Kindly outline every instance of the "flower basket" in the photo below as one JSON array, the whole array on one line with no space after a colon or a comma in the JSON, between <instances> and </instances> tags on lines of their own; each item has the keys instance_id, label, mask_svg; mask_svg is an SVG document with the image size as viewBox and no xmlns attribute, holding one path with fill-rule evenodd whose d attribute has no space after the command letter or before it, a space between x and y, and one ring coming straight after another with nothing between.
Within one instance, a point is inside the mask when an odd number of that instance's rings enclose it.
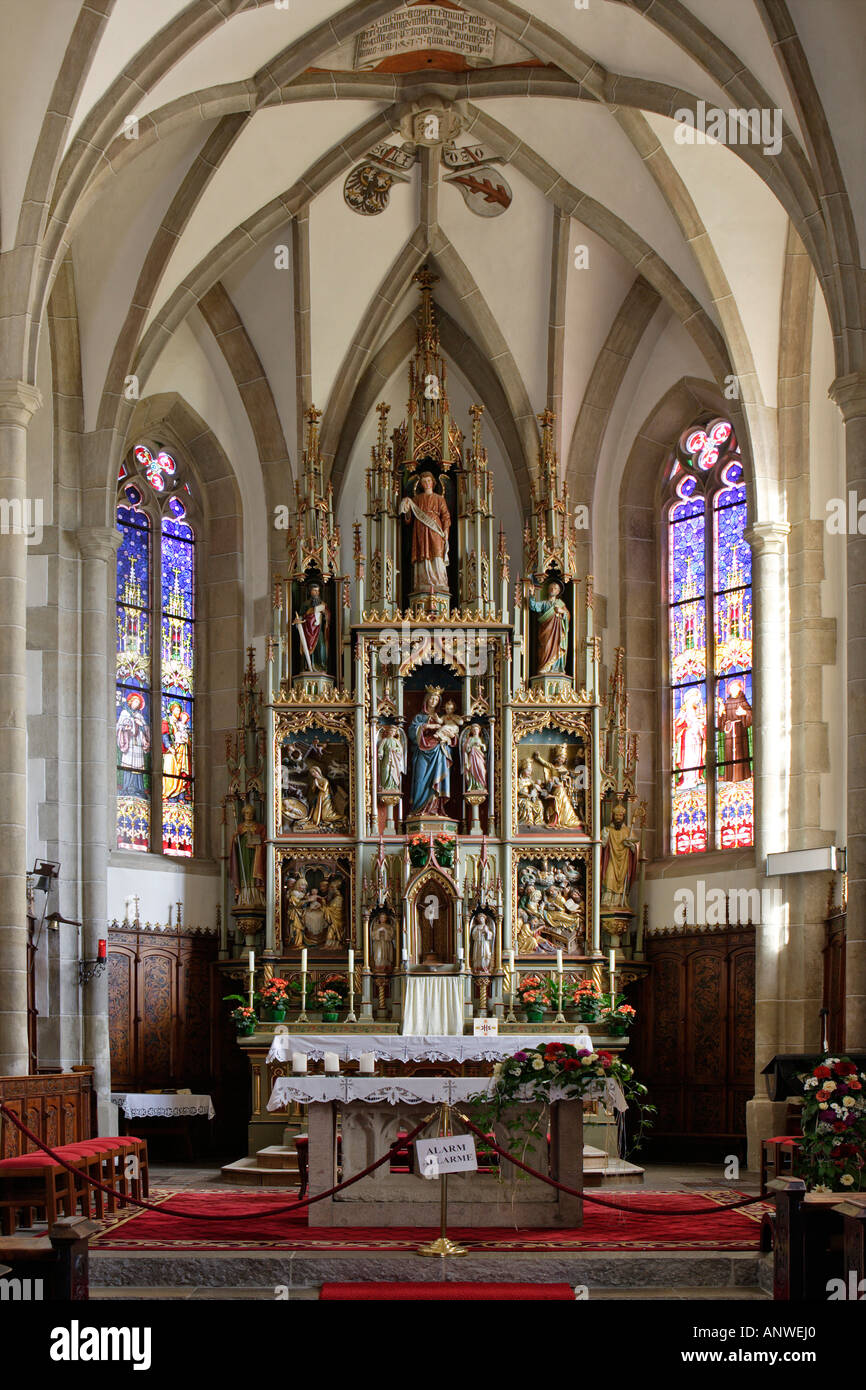
<instances>
[{"instance_id":1,"label":"flower basket","mask_svg":"<svg viewBox=\"0 0 866 1390\"><path fill-rule=\"evenodd\" d=\"M268 1010L269 1021L276 1022L284 1022L287 1014L287 1005L275 1006Z\"/></svg>"},{"instance_id":2,"label":"flower basket","mask_svg":"<svg viewBox=\"0 0 866 1390\"><path fill-rule=\"evenodd\" d=\"M539 1006L526 1006L526 1014L527 1022L534 1023L539 1023L543 1021L544 1009Z\"/></svg>"},{"instance_id":3,"label":"flower basket","mask_svg":"<svg viewBox=\"0 0 866 1390\"><path fill-rule=\"evenodd\" d=\"M821 1193L863 1191L866 1187L866 1073L846 1056L826 1056L812 1071L801 1075L805 1097L801 1119L803 1134L796 1161L798 1175L803 1178L809 1190Z\"/></svg>"},{"instance_id":4,"label":"flower basket","mask_svg":"<svg viewBox=\"0 0 866 1390\"><path fill-rule=\"evenodd\" d=\"M571 998L578 1021L588 1024L593 1024L599 1022L601 1015L601 992L598 986L592 979L583 978L574 988L571 994Z\"/></svg>"}]
</instances>

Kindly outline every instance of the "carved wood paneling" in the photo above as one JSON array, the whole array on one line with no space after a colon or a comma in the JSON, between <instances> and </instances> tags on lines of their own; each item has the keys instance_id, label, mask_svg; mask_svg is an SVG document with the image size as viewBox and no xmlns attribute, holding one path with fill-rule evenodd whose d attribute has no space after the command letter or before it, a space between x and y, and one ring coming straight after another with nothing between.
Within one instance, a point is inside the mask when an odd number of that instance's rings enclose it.
<instances>
[{"instance_id":1,"label":"carved wood paneling","mask_svg":"<svg viewBox=\"0 0 866 1390\"><path fill-rule=\"evenodd\" d=\"M212 1062L211 968L218 951L218 938L214 935L118 928L109 930L109 1027L113 1090L142 1090L182 1086L212 1094L216 1088Z\"/></svg>"},{"instance_id":2,"label":"carved wood paneling","mask_svg":"<svg viewBox=\"0 0 866 1390\"><path fill-rule=\"evenodd\" d=\"M82 1141L92 1136L92 1071L88 1069L82 1072L12 1077L0 1077L0 1101L16 1114L43 1142L52 1145ZM26 1152L36 1152L38 1147L25 1138L11 1122L1 1119L0 1124L0 1158L17 1157Z\"/></svg>"},{"instance_id":3,"label":"carved wood paneling","mask_svg":"<svg viewBox=\"0 0 866 1390\"><path fill-rule=\"evenodd\" d=\"M745 1105L753 1094L755 962L754 928L742 927L735 930L710 933L696 931L671 936L646 938L646 953L651 969L640 986L637 1002L639 1012L630 1055L639 1077L647 1084L658 1113L649 1143L651 1150L708 1157L742 1149L745 1138Z\"/></svg>"}]
</instances>

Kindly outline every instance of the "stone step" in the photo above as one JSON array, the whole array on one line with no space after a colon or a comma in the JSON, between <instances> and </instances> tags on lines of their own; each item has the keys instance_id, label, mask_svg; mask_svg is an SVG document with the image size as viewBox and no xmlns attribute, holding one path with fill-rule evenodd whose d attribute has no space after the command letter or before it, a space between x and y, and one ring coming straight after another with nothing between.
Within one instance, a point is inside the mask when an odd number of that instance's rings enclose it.
<instances>
[{"instance_id":1,"label":"stone step","mask_svg":"<svg viewBox=\"0 0 866 1390\"><path fill-rule=\"evenodd\" d=\"M470 1281L565 1282L586 1287L588 1300L632 1297L730 1299L765 1297L772 1270L760 1267L773 1257L749 1251L692 1250L688 1251L582 1251L555 1249L521 1252L472 1251L454 1263L448 1277ZM359 1280L414 1281L441 1278L440 1261L427 1260L412 1251L354 1251L311 1248L289 1251L252 1250L211 1252L102 1251L97 1244L90 1251L90 1289L177 1289L177 1297L185 1297L190 1288L214 1290L214 1297L226 1296L227 1289L321 1286L322 1282Z\"/></svg>"},{"instance_id":2,"label":"stone step","mask_svg":"<svg viewBox=\"0 0 866 1390\"><path fill-rule=\"evenodd\" d=\"M258 1163L258 1155L254 1157L245 1157L223 1166L221 1170L221 1180L226 1183L238 1186L257 1187L282 1187L293 1191L298 1188L299 1182L297 1169L269 1167Z\"/></svg>"},{"instance_id":3,"label":"stone step","mask_svg":"<svg viewBox=\"0 0 866 1390\"><path fill-rule=\"evenodd\" d=\"M298 1160L296 1150L292 1147L281 1145L271 1145L258 1150L256 1157L257 1166L269 1169L298 1172Z\"/></svg>"}]
</instances>

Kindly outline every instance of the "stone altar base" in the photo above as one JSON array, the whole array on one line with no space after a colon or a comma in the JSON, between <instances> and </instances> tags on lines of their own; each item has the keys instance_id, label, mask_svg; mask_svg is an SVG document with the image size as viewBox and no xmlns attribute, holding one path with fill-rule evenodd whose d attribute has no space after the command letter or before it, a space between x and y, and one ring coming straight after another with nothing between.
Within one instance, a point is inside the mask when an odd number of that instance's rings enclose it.
<instances>
[{"instance_id":1,"label":"stone altar base","mask_svg":"<svg viewBox=\"0 0 866 1390\"><path fill-rule=\"evenodd\" d=\"M524 1174L502 1159L502 1177L471 1172L450 1174L448 1181L448 1223L453 1226L578 1227L583 1223L583 1202ZM336 1144L338 1110L341 1122L343 1182L381 1156L400 1133L413 1131L426 1111L421 1106L330 1102L308 1105L310 1197L335 1186L337 1157ZM440 1182L409 1173L391 1173L387 1164L346 1190L316 1205L316 1222L323 1226L438 1226L440 1216ZM578 1101L558 1101L550 1107L549 1175L570 1187L582 1185L582 1104ZM529 1143L523 1138L515 1156L542 1172L548 1169L546 1126L541 1122L539 1136ZM504 1127L496 1127L496 1141L504 1148L515 1148ZM524 1125L531 1106L519 1107ZM435 1120L424 1136L436 1135Z\"/></svg>"}]
</instances>

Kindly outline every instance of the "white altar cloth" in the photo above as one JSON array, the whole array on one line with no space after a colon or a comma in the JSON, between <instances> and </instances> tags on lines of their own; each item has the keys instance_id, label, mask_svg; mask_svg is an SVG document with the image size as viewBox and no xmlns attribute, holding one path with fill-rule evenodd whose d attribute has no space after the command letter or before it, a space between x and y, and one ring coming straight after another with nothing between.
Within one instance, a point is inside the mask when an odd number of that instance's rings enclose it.
<instances>
[{"instance_id":1,"label":"white altar cloth","mask_svg":"<svg viewBox=\"0 0 866 1390\"><path fill-rule=\"evenodd\" d=\"M510 1034L491 1037L459 1036L352 1033L311 1035L296 1033L275 1034L266 1059L269 1064L291 1062L293 1053L302 1053L314 1060L322 1061L326 1052L334 1054L342 1061L359 1061L362 1055L372 1053L377 1060L413 1062L424 1061L497 1061L520 1050L538 1047L554 1041L570 1043L578 1048L594 1046L592 1039L585 1035L563 1031L555 1033Z\"/></svg>"},{"instance_id":2,"label":"white altar cloth","mask_svg":"<svg viewBox=\"0 0 866 1390\"><path fill-rule=\"evenodd\" d=\"M405 978L404 987L402 1030L403 1035L433 1034L460 1035L463 1030L464 1004L464 977L460 975L409 975Z\"/></svg>"},{"instance_id":3,"label":"white altar cloth","mask_svg":"<svg viewBox=\"0 0 866 1390\"><path fill-rule=\"evenodd\" d=\"M290 1103L305 1104L337 1101L343 1103L359 1101L371 1104L412 1105L464 1102L471 1096L487 1092L492 1085L492 1078L419 1077L391 1078L332 1076L301 1076L277 1077L267 1105L268 1112L285 1109Z\"/></svg>"},{"instance_id":4,"label":"white altar cloth","mask_svg":"<svg viewBox=\"0 0 866 1390\"><path fill-rule=\"evenodd\" d=\"M215 1116L215 1110L210 1095L192 1094L115 1093L110 1096L111 1103L121 1110L127 1119L186 1117L204 1115L211 1121Z\"/></svg>"},{"instance_id":5,"label":"white altar cloth","mask_svg":"<svg viewBox=\"0 0 866 1390\"><path fill-rule=\"evenodd\" d=\"M441 1103L455 1104L467 1101L472 1096L489 1094L494 1085L492 1077L465 1078L445 1077L376 1078L372 1077L324 1076L305 1077L301 1075L277 1078L267 1104L268 1112L284 1110L290 1104L365 1102L369 1104L414 1105ZM625 1103L617 1083L611 1080L605 1086L600 1084L587 1093L587 1098L601 1098L609 1088L608 1100L618 1108L625 1108ZM567 1093L558 1087L550 1087L550 1101L566 1098Z\"/></svg>"}]
</instances>

